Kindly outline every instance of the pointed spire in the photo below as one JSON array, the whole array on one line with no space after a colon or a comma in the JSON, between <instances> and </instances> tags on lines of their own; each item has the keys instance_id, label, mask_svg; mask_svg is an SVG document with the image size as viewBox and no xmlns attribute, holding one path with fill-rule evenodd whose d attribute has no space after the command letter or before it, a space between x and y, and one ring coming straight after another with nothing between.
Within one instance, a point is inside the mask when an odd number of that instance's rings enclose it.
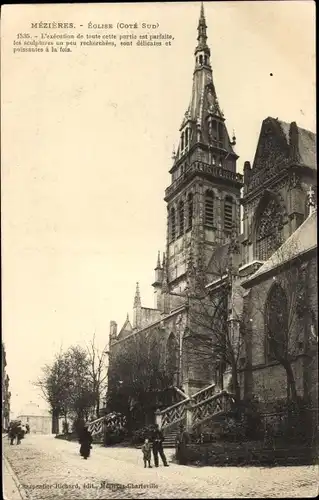
<instances>
[{"instance_id":1,"label":"pointed spire","mask_svg":"<svg viewBox=\"0 0 319 500\"><path fill-rule=\"evenodd\" d=\"M204 50L208 55L210 55L210 51L208 47L206 42L207 40L207 33L206 29L207 29L206 21L204 11L203 1L201 4L200 16L197 31L198 29L198 37L197 35L198 44L196 48L195 53L200 50Z\"/></svg>"},{"instance_id":2,"label":"pointed spire","mask_svg":"<svg viewBox=\"0 0 319 500\"><path fill-rule=\"evenodd\" d=\"M162 267L164 269L166 261L166 259L165 252L163 252Z\"/></svg>"},{"instance_id":3,"label":"pointed spire","mask_svg":"<svg viewBox=\"0 0 319 500\"><path fill-rule=\"evenodd\" d=\"M160 256L160 251L158 251L157 264L155 269L161 269Z\"/></svg>"},{"instance_id":4,"label":"pointed spire","mask_svg":"<svg viewBox=\"0 0 319 500\"><path fill-rule=\"evenodd\" d=\"M134 308L137 307L141 307L141 300L139 287L139 283L137 281L136 285L136 289L134 301Z\"/></svg>"}]
</instances>

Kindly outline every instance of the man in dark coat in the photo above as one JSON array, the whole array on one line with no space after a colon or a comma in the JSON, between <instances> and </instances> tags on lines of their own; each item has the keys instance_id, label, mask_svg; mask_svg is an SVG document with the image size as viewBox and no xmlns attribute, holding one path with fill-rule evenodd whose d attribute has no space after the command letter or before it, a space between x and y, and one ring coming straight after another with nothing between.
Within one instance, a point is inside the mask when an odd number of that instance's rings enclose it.
<instances>
[{"instance_id":1,"label":"man in dark coat","mask_svg":"<svg viewBox=\"0 0 319 500\"><path fill-rule=\"evenodd\" d=\"M87 459L90 455L90 451L92 447L91 445L93 440L90 431L89 431L87 426L84 426L84 427L80 433L79 440L80 445L81 443L80 451L81 457L82 455L84 459Z\"/></svg>"},{"instance_id":2,"label":"man in dark coat","mask_svg":"<svg viewBox=\"0 0 319 500\"><path fill-rule=\"evenodd\" d=\"M163 450L163 445L164 437L162 431L159 430L159 427L156 423L155 428L155 429L152 434L151 441L152 439L154 461L155 467L159 466L158 454L159 454L161 458L164 465L164 466L168 467L170 465L168 465L166 457Z\"/></svg>"},{"instance_id":3,"label":"man in dark coat","mask_svg":"<svg viewBox=\"0 0 319 500\"><path fill-rule=\"evenodd\" d=\"M179 464L182 465L187 465L187 446L190 442L190 437L183 424L180 424L179 428L179 432L177 436L176 437L175 443L176 451L176 458Z\"/></svg>"},{"instance_id":4,"label":"man in dark coat","mask_svg":"<svg viewBox=\"0 0 319 500\"><path fill-rule=\"evenodd\" d=\"M25 435L25 431L24 426L23 428L21 421L17 428L17 445L20 444L21 444L21 440L23 439Z\"/></svg>"}]
</instances>

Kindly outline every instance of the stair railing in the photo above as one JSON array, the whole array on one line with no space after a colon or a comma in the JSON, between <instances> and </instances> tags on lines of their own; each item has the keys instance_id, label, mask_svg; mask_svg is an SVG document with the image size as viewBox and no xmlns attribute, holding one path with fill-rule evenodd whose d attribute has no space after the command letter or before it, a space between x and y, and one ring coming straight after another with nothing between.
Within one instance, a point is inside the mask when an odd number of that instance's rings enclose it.
<instances>
[{"instance_id":1,"label":"stair railing","mask_svg":"<svg viewBox=\"0 0 319 500\"><path fill-rule=\"evenodd\" d=\"M156 422L163 431L170 427L184 421L186 418L186 413L187 405L191 398L187 398L182 401L175 404L161 411L159 409L155 414L156 418Z\"/></svg>"},{"instance_id":2,"label":"stair railing","mask_svg":"<svg viewBox=\"0 0 319 500\"><path fill-rule=\"evenodd\" d=\"M126 419L122 415L118 415L111 412L111 413L101 417L87 424L88 428L92 435L102 434L104 431L104 426L108 425L111 429L113 427L116 428L124 428L126 423Z\"/></svg>"},{"instance_id":3,"label":"stair railing","mask_svg":"<svg viewBox=\"0 0 319 500\"><path fill-rule=\"evenodd\" d=\"M87 427L92 436L103 433L105 417L103 416L93 421L88 423Z\"/></svg>"},{"instance_id":4,"label":"stair railing","mask_svg":"<svg viewBox=\"0 0 319 500\"><path fill-rule=\"evenodd\" d=\"M208 399L216 394L216 384L212 384L202 389L194 394L192 397L193 400L195 404L197 404Z\"/></svg>"},{"instance_id":5,"label":"stair railing","mask_svg":"<svg viewBox=\"0 0 319 500\"><path fill-rule=\"evenodd\" d=\"M234 398L232 394L225 391L221 391L221 392L210 397L205 400L199 402L192 407L192 426L194 427L214 416L224 414L231 410L234 400Z\"/></svg>"}]
</instances>

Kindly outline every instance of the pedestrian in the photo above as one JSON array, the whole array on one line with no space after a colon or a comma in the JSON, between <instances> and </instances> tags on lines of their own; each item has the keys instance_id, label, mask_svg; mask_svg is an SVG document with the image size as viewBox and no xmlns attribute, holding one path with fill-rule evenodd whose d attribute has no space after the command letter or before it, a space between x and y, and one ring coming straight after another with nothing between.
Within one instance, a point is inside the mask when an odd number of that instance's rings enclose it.
<instances>
[{"instance_id":1,"label":"pedestrian","mask_svg":"<svg viewBox=\"0 0 319 500\"><path fill-rule=\"evenodd\" d=\"M179 464L182 465L187 465L187 445L188 445L190 441L190 437L183 424L180 424L179 428L179 432L176 437L175 444L176 454L176 458Z\"/></svg>"},{"instance_id":2,"label":"pedestrian","mask_svg":"<svg viewBox=\"0 0 319 500\"><path fill-rule=\"evenodd\" d=\"M143 458L144 464L144 468L146 468L148 463L148 467L151 468L152 468L151 463L150 465L151 459L151 454L152 446L148 438L146 438L142 447Z\"/></svg>"},{"instance_id":3,"label":"pedestrian","mask_svg":"<svg viewBox=\"0 0 319 500\"><path fill-rule=\"evenodd\" d=\"M10 445L13 445L14 443L14 441L17 435L16 432L16 427L18 427L14 424L16 423L10 422L8 430L8 437L10 441Z\"/></svg>"},{"instance_id":4,"label":"pedestrian","mask_svg":"<svg viewBox=\"0 0 319 500\"><path fill-rule=\"evenodd\" d=\"M79 442L81 444L80 449L80 453L83 458L86 459L90 456L90 451L92 448L92 440L93 442L92 436L86 424L80 433Z\"/></svg>"},{"instance_id":5,"label":"pedestrian","mask_svg":"<svg viewBox=\"0 0 319 500\"><path fill-rule=\"evenodd\" d=\"M22 425L21 421L20 421L16 431L17 439L17 445L21 444L21 440L24 438L25 432L25 431Z\"/></svg>"},{"instance_id":6,"label":"pedestrian","mask_svg":"<svg viewBox=\"0 0 319 500\"><path fill-rule=\"evenodd\" d=\"M26 426L26 433L29 434L30 432L30 427L28 423L27 422L25 428Z\"/></svg>"},{"instance_id":7,"label":"pedestrian","mask_svg":"<svg viewBox=\"0 0 319 500\"><path fill-rule=\"evenodd\" d=\"M162 460L165 467L169 466L167 462L167 460L163 450L163 445L164 437L162 432L159 428L158 423L157 425L156 423L154 432L152 434L152 440L153 452L155 468L159 466L158 454L159 454Z\"/></svg>"}]
</instances>

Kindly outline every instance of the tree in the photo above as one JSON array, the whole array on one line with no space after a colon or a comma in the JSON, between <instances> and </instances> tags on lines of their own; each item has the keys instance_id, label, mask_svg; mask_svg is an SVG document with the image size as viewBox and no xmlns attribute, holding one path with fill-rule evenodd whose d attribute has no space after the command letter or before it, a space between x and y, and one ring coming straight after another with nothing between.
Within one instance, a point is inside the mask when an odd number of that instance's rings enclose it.
<instances>
[{"instance_id":1,"label":"tree","mask_svg":"<svg viewBox=\"0 0 319 500\"><path fill-rule=\"evenodd\" d=\"M186 337L196 360L203 365L214 365L215 377L219 386L223 389L223 375L228 368L231 373L231 389L234 394L236 402L240 402L239 369L239 362L245 346L245 337L243 333L242 309L243 291L240 286L239 280L235 280L231 272L221 273L215 287L209 290L204 288L195 295L189 295L188 318L188 333Z\"/></svg>"},{"instance_id":2,"label":"tree","mask_svg":"<svg viewBox=\"0 0 319 500\"><path fill-rule=\"evenodd\" d=\"M160 404L165 392L170 385L171 379L165 372L159 347L160 340L153 331L147 336L141 333L133 336L121 345L121 349L117 353L112 361L112 368L109 383L109 406L112 411L118 411L124 414L128 419L128 423L132 425L134 419L135 426L146 422L144 420L153 419L154 413Z\"/></svg>"},{"instance_id":3,"label":"tree","mask_svg":"<svg viewBox=\"0 0 319 500\"><path fill-rule=\"evenodd\" d=\"M94 400L96 417L99 418L101 395L106 392L107 384L107 372L106 359L107 353L105 348L102 352L97 348L95 341L95 333L92 340L87 347L88 362L88 374L91 380L92 388L94 396Z\"/></svg>"},{"instance_id":4,"label":"tree","mask_svg":"<svg viewBox=\"0 0 319 500\"><path fill-rule=\"evenodd\" d=\"M42 369L42 374L34 384L41 389L43 397L49 405L52 416L52 432L57 434L59 431L59 417L64 416L66 422L68 416L81 420L87 419L96 399L96 393L90 375L90 362L87 351L78 346L72 346L65 352L61 351L56 355L52 364L46 364Z\"/></svg>"},{"instance_id":5,"label":"tree","mask_svg":"<svg viewBox=\"0 0 319 500\"><path fill-rule=\"evenodd\" d=\"M46 364L42 369L42 374L33 385L40 388L45 401L49 404L52 417L52 433L59 434L59 419L62 415L66 416L68 411L69 383L70 383L69 376L68 367L65 356L60 349L60 352L54 356L55 358L52 364Z\"/></svg>"},{"instance_id":6,"label":"tree","mask_svg":"<svg viewBox=\"0 0 319 500\"><path fill-rule=\"evenodd\" d=\"M67 388L68 390L67 405L69 412L78 419L83 419L87 420L95 401L95 394L93 384L90 375L90 362L86 350L78 346L71 346L65 354L65 358L69 377Z\"/></svg>"}]
</instances>

